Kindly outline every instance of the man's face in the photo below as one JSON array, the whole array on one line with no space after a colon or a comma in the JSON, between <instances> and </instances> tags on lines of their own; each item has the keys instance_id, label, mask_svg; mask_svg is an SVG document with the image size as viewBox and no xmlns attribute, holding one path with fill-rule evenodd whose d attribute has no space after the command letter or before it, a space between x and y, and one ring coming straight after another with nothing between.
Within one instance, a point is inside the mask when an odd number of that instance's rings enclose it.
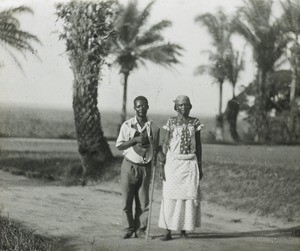
<instances>
[{"instance_id":1,"label":"man's face","mask_svg":"<svg viewBox=\"0 0 300 251\"><path fill-rule=\"evenodd\" d=\"M142 100L137 100L134 105L134 110L136 111L136 115L140 117L145 118L147 114L147 112L149 108L148 103L146 101Z\"/></svg>"},{"instance_id":2,"label":"man's face","mask_svg":"<svg viewBox=\"0 0 300 251\"><path fill-rule=\"evenodd\" d=\"M191 109L191 105L188 101L184 100L183 101L179 101L176 105L177 112L185 116L188 116L189 114Z\"/></svg>"}]
</instances>

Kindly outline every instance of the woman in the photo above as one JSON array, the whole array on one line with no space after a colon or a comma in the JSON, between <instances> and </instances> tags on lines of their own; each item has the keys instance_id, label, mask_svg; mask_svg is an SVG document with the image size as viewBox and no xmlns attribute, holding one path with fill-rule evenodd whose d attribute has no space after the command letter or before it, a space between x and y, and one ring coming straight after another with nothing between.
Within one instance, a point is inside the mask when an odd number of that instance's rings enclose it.
<instances>
[{"instance_id":1,"label":"woman","mask_svg":"<svg viewBox=\"0 0 300 251\"><path fill-rule=\"evenodd\" d=\"M186 231L191 231L200 226L200 190L199 181L203 178L202 165L202 151L200 133L202 126L198 119L189 116L192 106L189 97L181 95L174 100L175 104L174 108L177 112L177 116L169 118L166 124L163 128L166 130L166 134L163 145L163 152L166 156L165 165L163 161L159 162L161 167L160 175L163 180L163 192L159 220L159 227L164 228L166 232L162 239L164 241L172 239L171 230L181 230L181 238L187 238Z\"/></svg>"}]
</instances>

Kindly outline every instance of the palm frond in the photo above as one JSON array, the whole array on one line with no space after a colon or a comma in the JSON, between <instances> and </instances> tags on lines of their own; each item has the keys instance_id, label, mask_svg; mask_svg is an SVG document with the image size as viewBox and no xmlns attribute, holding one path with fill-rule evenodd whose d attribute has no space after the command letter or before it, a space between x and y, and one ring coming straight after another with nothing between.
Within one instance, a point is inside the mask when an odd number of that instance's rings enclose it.
<instances>
[{"instance_id":1,"label":"palm frond","mask_svg":"<svg viewBox=\"0 0 300 251\"><path fill-rule=\"evenodd\" d=\"M207 28L208 32L212 38L212 44L215 49L214 51L210 50L202 51L202 53L208 54L210 64L206 65L202 65L196 68L195 74L201 74L206 73L212 77L215 81L221 84L223 83L226 77L226 54L231 46L230 38L231 36L230 22L224 12L220 9L216 14L207 13L196 17L195 20L196 22L201 24Z\"/></svg>"},{"instance_id":2,"label":"palm frond","mask_svg":"<svg viewBox=\"0 0 300 251\"><path fill-rule=\"evenodd\" d=\"M248 42L254 47L257 47L259 43L259 41L257 41L257 38L251 29L242 21L239 18L235 18L232 22L232 31L237 33L239 34Z\"/></svg>"},{"instance_id":3,"label":"palm frond","mask_svg":"<svg viewBox=\"0 0 300 251\"><path fill-rule=\"evenodd\" d=\"M41 43L40 42L36 36L32 35L29 33L20 31L16 31L12 30L13 31L6 31L8 30L2 31L1 28L1 24L0 26L0 30L1 36L0 34L0 39L7 44L12 47L15 48L21 52L31 51L30 52L34 53L35 49L31 44L33 42Z\"/></svg>"},{"instance_id":4,"label":"palm frond","mask_svg":"<svg viewBox=\"0 0 300 251\"><path fill-rule=\"evenodd\" d=\"M170 27L172 24L172 22L168 20L163 20L151 26L149 29L150 32L159 32L166 28Z\"/></svg>"},{"instance_id":5,"label":"palm frond","mask_svg":"<svg viewBox=\"0 0 300 251\"><path fill-rule=\"evenodd\" d=\"M151 8L154 2L150 2L140 13L138 9L137 8L137 4L138 4L137 0L131 0L126 6L122 6L120 7L120 11L115 23L116 30L118 31L119 39L122 40L127 43L130 43L134 41L141 28L142 28L147 21L150 13Z\"/></svg>"},{"instance_id":6,"label":"palm frond","mask_svg":"<svg viewBox=\"0 0 300 251\"><path fill-rule=\"evenodd\" d=\"M137 18L134 23L132 23L133 28L131 30L131 41L133 41L139 33L142 28L144 25L148 20L152 6L154 3L154 1L151 1L137 17Z\"/></svg>"},{"instance_id":7,"label":"palm frond","mask_svg":"<svg viewBox=\"0 0 300 251\"><path fill-rule=\"evenodd\" d=\"M139 56L143 59L146 59L152 62L166 67L179 63L178 56L182 56L181 52L183 49L182 47L176 44L168 43L160 45L151 47L146 49L141 52Z\"/></svg>"},{"instance_id":8,"label":"palm frond","mask_svg":"<svg viewBox=\"0 0 300 251\"><path fill-rule=\"evenodd\" d=\"M240 53L231 48L226 56L226 58L225 65L227 78L234 88L238 80L240 72L241 71L244 69L244 59L243 61L244 54L244 50L240 56Z\"/></svg>"},{"instance_id":9,"label":"palm frond","mask_svg":"<svg viewBox=\"0 0 300 251\"><path fill-rule=\"evenodd\" d=\"M194 71L194 75L201 75L206 74L212 77L212 81L211 83L213 84L222 82L223 84L223 79L220 79L216 78L216 74L215 73L216 69L211 65L201 65L197 67L196 68Z\"/></svg>"},{"instance_id":10,"label":"palm frond","mask_svg":"<svg viewBox=\"0 0 300 251\"><path fill-rule=\"evenodd\" d=\"M198 16L195 18L195 22L199 23L205 26L207 29L213 40L213 45L219 48L219 50L225 50L222 48L226 48L231 35L229 23L225 14L222 10L219 10L215 15L208 13Z\"/></svg>"},{"instance_id":11,"label":"palm frond","mask_svg":"<svg viewBox=\"0 0 300 251\"><path fill-rule=\"evenodd\" d=\"M12 8L0 12L0 23L3 24L10 24L17 28L20 28L20 23L18 19L13 15L21 13L27 13L32 14L34 13L32 9L28 7L24 6L18 6L20 7Z\"/></svg>"},{"instance_id":12,"label":"palm frond","mask_svg":"<svg viewBox=\"0 0 300 251\"><path fill-rule=\"evenodd\" d=\"M164 40L163 35L162 37L161 31L166 28L171 26L172 23L170 21L166 20L163 20L158 23L154 25L145 31L141 36L142 37L137 36L135 42L136 46L143 46L155 43L155 42L159 42Z\"/></svg>"},{"instance_id":13,"label":"palm frond","mask_svg":"<svg viewBox=\"0 0 300 251\"><path fill-rule=\"evenodd\" d=\"M5 10L0 12L0 15L4 15L5 17L5 15L9 16L20 13L25 13L34 14L33 10L30 8L26 6L18 6L20 7L11 8L7 10Z\"/></svg>"},{"instance_id":14,"label":"palm frond","mask_svg":"<svg viewBox=\"0 0 300 251\"><path fill-rule=\"evenodd\" d=\"M118 17L115 22L115 27L118 32L119 39L124 41L126 42L130 42L131 40L131 31L133 27L134 23L135 23L139 16L139 13L137 9L137 0L131 0L133 1L129 1L128 5L126 7L121 5Z\"/></svg>"},{"instance_id":15,"label":"palm frond","mask_svg":"<svg viewBox=\"0 0 300 251\"><path fill-rule=\"evenodd\" d=\"M8 9L0 12L0 39L4 48L10 55L16 63L20 69L22 69L20 64L15 55L8 47L15 49L21 53L25 58L25 53L29 51L36 56L37 56L36 52L33 46L33 43L42 44L38 38L38 37L28 32L24 31L20 29L20 23L18 19L13 15L20 13L28 13L33 14L33 11L29 8L25 6L20 6L20 7Z\"/></svg>"},{"instance_id":16,"label":"palm frond","mask_svg":"<svg viewBox=\"0 0 300 251\"><path fill-rule=\"evenodd\" d=\"M283 14L281 20L280 20L282 24L284 32L291 32L295 34L296 36L300 34L300 1L298 0L291 1L291 0L280 1L283 12Z\"/></svg>"},{"instance_id":17,"label":"palm frond","mask_svg":"<svg viewBox=\"0 0 300 251\"><path fill-rule=\"evenodd\" d=\"M20 70L24 73L22 66L19 60L18 59L11 50L10 51L8 47L7 49L7 46L2 42L0 42L5 51L9 54Z\"/></svg>"},{"instance_id":18,"label":"palm frond","mask_svg":"<svg viewBox=\"0 0 300 251\"><path fill-rule=\"evenodd\" d=\"M13 26L18 28L20 27L20 23L18 19L16 17L12 16L5 15L0 13L0 23L2 24L13 25Z\"/></svg>"},{"instance_id":19,"label":"palm frond","mask_svg":"<svg viewBox=\"0 0 300 251\"><path fill-rule=\"evenodd\" d=\"M217 18L213 15L209 13L207 13L196 17L195 20L196 22L201 23L208 28L207 29L207 30L211 36L212 36L214 41L220 41L219 33L218 30L220 26L220 25L218 22Z\"/></svg>"},{"instance_id":20,"label":"palm frond","mask_svg":"<svg viewBox=\"0 0 300 251\"><path fill-rule=\"evenodd\" d=\"M212 69L211 65L201 65L197 67L196 68L194 71L194 75L201 75L205 73L209 73L207 74L212 75L210 74L212 70Z\"/></svg>"},{"instance_id":21,"label":"palm frond","mask_svg":"<svg viewBox=\"0 0 300 251\"><path fill-rule=\"evenodd\" d=\"M117 57L117 61L121 69L121 72L127 71L128 75L133 69L138 67L138 62L144 65L147 60L167 67L179 63L178 59L181 55L182 47L177 44L170 43L166 43L163 36L162 31L166 28L171 26L171 22L167 20L163 20L149 27L146 26L146 21L148 20L152 6L154 2L151 2L140 12L137 7L137 0L133 1L130 1L127 6L122 6L119 12L119 16L116 21L115 29L118 34L111 48L111 52Z\"/></svg>"},{"instance_id":22,"label":"palm frond","mask_svg":"<svg viewBox=\"0 0 300 251\"><path fill-rule=\"evenodd\" d=\"M164 41L164 39L163 35L156 33L149 33L151 32L143 34L141 37L137 37L135 43L136 46L145 46L160 42Z\"/></svg>"}]
</instances>

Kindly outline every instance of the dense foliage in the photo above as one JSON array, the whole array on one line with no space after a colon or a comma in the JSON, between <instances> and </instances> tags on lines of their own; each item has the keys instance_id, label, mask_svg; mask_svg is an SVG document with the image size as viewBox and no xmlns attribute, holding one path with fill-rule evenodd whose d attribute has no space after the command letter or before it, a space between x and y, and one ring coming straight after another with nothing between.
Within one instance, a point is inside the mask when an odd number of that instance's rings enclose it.
<instances>
[{"instance_id":1,"label":"dense foliage","mask_svg":"<svg viewBox=\"0 0 300 251\"><path fill-rule=\"evenodd\" d=\"M260 143L281 142L300 142L300 127L298 126L300 117L299 103L300 99L300 73L299 66L300 58L298 37L300 33L299 23L300 17L300 0L290 0L281 3L282 11L281 16L275 16L273 2L265 0L246 0L233 17L228 17L221 11L215 14L206 13L197 17L196 21L205 25L213 39L212 46L217 49L210 55L210 64L197 69L201 74L206 70L220 85L220 110L217 122L222 123L223 119L221 104L222 100L222 86L224 81L230 82L233 87L233 99L229 101L225 113L225 117L229 123L233 140L239 140L236 130L236 119L240 109L246 111L246 119L250 124L250 128L252 135L252 140ZM251 83L240 93L235 98L235 87L238 80L239 72L244 69L242 54L233 48L230 40L232 34L236 34L243 38L251 48L254 61L257 71Z\"/></svg>"}]
</instances>

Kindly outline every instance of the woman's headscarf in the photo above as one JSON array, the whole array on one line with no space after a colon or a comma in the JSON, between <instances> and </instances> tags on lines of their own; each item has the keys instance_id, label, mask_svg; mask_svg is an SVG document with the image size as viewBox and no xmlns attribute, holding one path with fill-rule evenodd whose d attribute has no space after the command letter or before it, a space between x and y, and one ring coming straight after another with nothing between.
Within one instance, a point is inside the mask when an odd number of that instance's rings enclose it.
<instances>
[{"instance_id":1,"label":"woman's headscarf","mask_svg":"<svg viewBox=\"0 0 300 251\"><path fill-rule=\"evenodd\" d=\"M189 103L190 105L191 103L189 97L185 95L181 95L177 96L177 97L174 101L175 105L177 105L184 102L185 101Z\"/></svg>"}]
</instances>

